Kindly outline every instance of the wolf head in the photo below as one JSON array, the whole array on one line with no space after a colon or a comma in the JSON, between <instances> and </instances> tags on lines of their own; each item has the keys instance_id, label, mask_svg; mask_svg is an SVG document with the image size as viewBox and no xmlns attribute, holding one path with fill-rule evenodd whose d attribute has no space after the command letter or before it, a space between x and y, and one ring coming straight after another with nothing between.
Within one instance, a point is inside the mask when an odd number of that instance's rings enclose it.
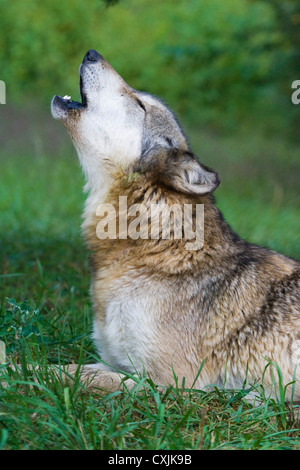
<instances>
[{"instance_id":1,"label":"wolf head","mask_svg":"<svg viewBox=\"0 0 300 470\"><path fill-rule=\"evenodd\" d=\"M215 190L219 183L217 174L200 163L190 150L185 136L179 124L170 109L158 98L131 88L96 50L88 50L79 69L81 102L71 101L69 97L54 96L51 105L52 115L66 127L77 150L81 164L86 175L88 188L92 189L102 185L109 179L112 169L117 166L137 168L141 171L150 172L161 181L179 191L196 194L206 194Z\"/></svg>"}]
</instances>

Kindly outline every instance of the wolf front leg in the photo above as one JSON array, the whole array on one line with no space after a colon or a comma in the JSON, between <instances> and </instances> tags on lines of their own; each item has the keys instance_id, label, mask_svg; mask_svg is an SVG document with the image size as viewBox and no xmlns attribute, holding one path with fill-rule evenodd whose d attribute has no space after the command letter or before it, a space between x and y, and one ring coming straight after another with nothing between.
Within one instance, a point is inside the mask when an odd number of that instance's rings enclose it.
<instances>
[{"instance_id":1,"label":"wolf front leg","mask_svg":"<svg viewBox=\"0 0 300 470\"><path fill-rule=\"evenodd\" d=\"M101 369L101 365L95 364L80 366L76 364L72 364L67 366L64 370L63 378L65 382L73 381L78 376L79 380L87 390L95 392L104 393L121 390L132 389L136 383L133 379L127 378L124 374Z\"/></svg>"}]
</instances>

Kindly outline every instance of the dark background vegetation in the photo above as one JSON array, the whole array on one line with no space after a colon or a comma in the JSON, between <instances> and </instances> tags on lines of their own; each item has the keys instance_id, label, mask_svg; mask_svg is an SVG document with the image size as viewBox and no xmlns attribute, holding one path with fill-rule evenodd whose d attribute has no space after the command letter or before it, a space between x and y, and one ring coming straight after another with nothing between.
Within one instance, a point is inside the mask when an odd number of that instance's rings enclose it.
<instances>
[{"instance_id":1,"label":"dark background vegetation","mask_svg":"<svg viewBox=\"0 0 300 470\"><path fill-rule=\"evenodd\" d=\"M296 0L211 0L192 0L185 2L167 0L163 2L144 0L122 0L118 2L91 0L87 3L77 0L66 2L58 0L29 0L28 2L0 0L1 24L0 49L1 79L7 83L7 99L9 104L18 103L24 110L24 103L33 101L44 107L48 105L52 94L69 92L73 96L78 95L76 73L85 51L93 46L105 56L133 87L144 89L163 96L185 121L195 126L206 125L218 130L223 129L236 131L244 122L253 121L270 130L287 130L293 127L298 114L290 104L291 82L299 77L300 59L300 5ZM106 6L113 3L117 4L112 8Z\"/></svg>"},{"instance_id":2,"label":"dark background vegetation","mask_svg":"<svg viewBox=\"0 0 300 470\"><path fill-rule=\"evenodd\" d=\"M47 370L47 363L78 361L95 362L95 353L90 340L92 313L89 295L89 271L86 251L80 233L81 214L85 196L82 192L83 179L75 151L64 129L50 117L50 104L53 94L69 95L79 100L78 69L86 50L96 48L132 87L159 95L171 106L183 124L193 150L202 162L217 170L223 182L216 192L217 203L232 226L244 238L300 259L299 210L300 159L299 154L300 105L291 104L292 82L300 79L300 5L298 0L123 0L117 1L0 0L0 79L6 83L6 105L0 105L0 339L5 341L10 359L23 365L18 375L9 372L9 388L0 389L0 448L188 448L299 448L294 422L288 420L286 408L264 406L252 412L239 401L243 393L236 396L202 394L189 397L169 394L165 399L157 393L143 402L128 398L119 404L110 397L100 402L92 396L84 397L78 387L71 390L39 376L41 388L29 387L30 373L25 364L36 361Z\"/></svg>"}]
</instances>

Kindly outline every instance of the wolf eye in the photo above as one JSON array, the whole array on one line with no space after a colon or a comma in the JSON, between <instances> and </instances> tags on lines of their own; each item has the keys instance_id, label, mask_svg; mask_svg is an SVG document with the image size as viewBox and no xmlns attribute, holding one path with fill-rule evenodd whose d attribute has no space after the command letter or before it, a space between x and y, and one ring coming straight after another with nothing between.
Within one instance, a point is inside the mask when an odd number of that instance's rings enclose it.
<instances>
[{"instance_id":1,"label":"wolf eye","mask_svg":"<svg viewBox=\"0 0 300 470\"><path fill-rule=\"evenodd\" d=\"M165 137L166 142L170 145L168 146L173 146L173 142L171 138L167 137Z\"/></svg>"},{"instance_id":2,"label":"wolf eye","mask_svg":"<svg viewBox=\"0 0 300 470\"><path fill-rule=\"evenodd\" d=\"M146 111L146 109L144 105L141 100L140 101L137 97L137 102L139 105L144 111L145 113Z\"/></svg>"}]
</instances>

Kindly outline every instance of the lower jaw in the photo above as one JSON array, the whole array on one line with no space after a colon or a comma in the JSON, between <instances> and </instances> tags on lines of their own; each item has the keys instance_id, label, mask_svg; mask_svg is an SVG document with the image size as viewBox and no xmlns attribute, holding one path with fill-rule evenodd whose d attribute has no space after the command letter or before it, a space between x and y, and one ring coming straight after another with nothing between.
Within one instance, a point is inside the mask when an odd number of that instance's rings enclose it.
<instances>
[{"instance_id":1,"label":"lower jaw","mask_svg":"<svg viewBox=\"0 0 300 470\"><path fill-rule=\"evenodd\" d=\"M77 109L82 109L86 107L86 103L69 100L67 100L58 95L57 94L54 98L54 100L58 101L59 105L64 109L68 110Z\"/></svg>"}]
</instances>

